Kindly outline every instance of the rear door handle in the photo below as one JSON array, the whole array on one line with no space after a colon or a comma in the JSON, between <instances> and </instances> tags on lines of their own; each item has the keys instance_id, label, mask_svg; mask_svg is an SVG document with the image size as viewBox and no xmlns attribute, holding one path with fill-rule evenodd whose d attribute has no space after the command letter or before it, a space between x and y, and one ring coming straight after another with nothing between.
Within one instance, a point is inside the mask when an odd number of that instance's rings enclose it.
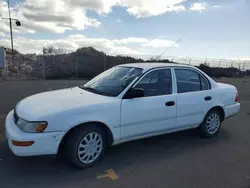
<instances>
[{"instance_id":1,"label":"rear door handle","mask_svg":"<svg viewBox=\"0 0 250 188\"><path fill-rule=\"evenodd\" d=\"M204 100L208 101L212 99L212 97L210 96L208 96L204 98L206 99Z\"/></svg>"},{"instance_id":2,"label":"rear door handle","mask_svg":"<svg viewBox=\"0 0 250 188\"><path fill-rule=\"evenodd\" d=\"M168 101L170 102L166 102L165 105L168 106L174 106L175 104L175 102L173 101Z\"/></svg>"}]
</instances>

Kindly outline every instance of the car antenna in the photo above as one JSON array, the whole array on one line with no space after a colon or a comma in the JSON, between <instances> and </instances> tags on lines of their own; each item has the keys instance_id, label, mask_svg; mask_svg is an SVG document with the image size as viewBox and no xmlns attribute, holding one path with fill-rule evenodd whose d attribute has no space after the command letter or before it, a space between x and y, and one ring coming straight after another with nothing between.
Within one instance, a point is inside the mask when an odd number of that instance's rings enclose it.
<instances>
[{"instance_id":1,"label":"car antenna","mask_svg":"<svg viewBox=\"0 0 250 188\"><path fill-rule=\"evenodd\" d=\"M163 54L165 53L169 50L174 46L179 43L182 39L180 39L177 41L172 45L161 53L156 59L157 61L160 60L161 56L165 55Z\"/></svg>"}]
</instances>

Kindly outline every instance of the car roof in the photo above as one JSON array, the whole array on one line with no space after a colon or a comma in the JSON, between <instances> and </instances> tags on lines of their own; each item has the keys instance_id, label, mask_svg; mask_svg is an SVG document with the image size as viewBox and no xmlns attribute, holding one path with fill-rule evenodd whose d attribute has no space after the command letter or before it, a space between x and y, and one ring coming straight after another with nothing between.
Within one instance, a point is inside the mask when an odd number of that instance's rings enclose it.
<instances>
[{"instance_id":1,"label":"car roof","mask_svg":"<svg viewBox=\"0 0 250 188\"><path fill-rule=\"evenodd\" d=\"M119 66L130 67L141 68L145 71L144 72L151 69L155 68L170 67L190 67L195 68L192 66L182 64L168 63L161 63L153 62L149 62L147 63L132 63L119 65Z\"/></svg>"}]
</instances>

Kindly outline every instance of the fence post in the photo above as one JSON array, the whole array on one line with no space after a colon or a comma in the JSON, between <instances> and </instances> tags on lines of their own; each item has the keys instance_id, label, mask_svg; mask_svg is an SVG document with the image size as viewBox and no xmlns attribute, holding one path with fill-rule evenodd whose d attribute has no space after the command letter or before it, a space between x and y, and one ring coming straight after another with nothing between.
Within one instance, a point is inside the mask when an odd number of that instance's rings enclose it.
<instances>
[{"instance_id":1,"label":"fence post","mask_svg":"<svg viewBox=\"0 0 250 188\"><path fill-rule=\"evenodd\" d=\"M45 64L45 60L43 60L43 79L46 80L46 75Z\"/></svg>"},{"instance_id":2,"label":"fence post","mask_svg":"<svg viewBox=\"0 0 250 188\"><path fill-rule=\"evenodd\" d=\"M233 60L231 63L231 67L233 67Z\"/></svg>"},{"instance_id":3,"label":"fence post","mask_svg":"<svg viewBox=\"0 0 250 188\"><path fill-rule=\"evenodd\" d=\"M106 54L104 54L104 66L103 64L104 68L104 72L106 69Z\"/></svg>"},{"instance_id":4,"label":"fence post","mask_svg":"<svg viewBox=\"0 0 250 188\"><path fill-rule=\"evenodd\" d=\"M244 61L243 66L243 73L245 71L245 67L246 61Z\"/></svg>"},{"instance_id":5,"label":"fence post","mask_svg":"<svg viewBox=\"0 0 250 188\"><path fill-rule=\"evenodd\" d=\"M207 65L207 58L206 58L203 64L206 65Z\"/></svg>"},{"instance_id":6,"label":"fence post","mask_svg":"<svg viewBox=\"0 0 250 188\"><path fill-rule=\"evenodd\" d=\"M78 77L78 59L76 59L76 80Z\"/></svg>"},{"instance_id":7,"label":"fence post","mask_svg":"<svg viewBox=\"0 0 250 188\"><path fill-rule=\"evenodd\" d=\"M191 64L191 62L192 58L190 58L189 63L190 66Z\"/></svg>"},{"instance_id":8,"label":"fence post","mask_svg":"<svg viewBox=\"0 0 250 188\"><path fill-rule=\"evenodd\" d=\"M20 75L20 62L18 61L17 65L18 79ZM14 55L13 55L14 56ZM15 58L15 57L14 57Z\"/></svg>"}]
</instances>

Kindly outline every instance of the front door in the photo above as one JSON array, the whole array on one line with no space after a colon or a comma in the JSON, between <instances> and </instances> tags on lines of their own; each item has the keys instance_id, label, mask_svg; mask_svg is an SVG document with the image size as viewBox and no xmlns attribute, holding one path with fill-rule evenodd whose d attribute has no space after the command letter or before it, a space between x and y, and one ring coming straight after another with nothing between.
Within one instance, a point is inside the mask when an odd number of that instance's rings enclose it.
<instances>
[{"instance_id":1,"label":"front door","mask_svg":"<svg viewBox=\"0 0 250 188\"><path fill-rule=\"evenodd\" d=\"M175 127L176 121L176 95L172 93L172 78L171 69L164 69L151 70L143 77L132 87L137 88L142 88L145 92L145 96L140 98L128 99L123 99L121 109L121 131L122 139L131 139L134 137L144 136L152 134L157 134L167 130Z\"/></svg>"}]
</instances>

